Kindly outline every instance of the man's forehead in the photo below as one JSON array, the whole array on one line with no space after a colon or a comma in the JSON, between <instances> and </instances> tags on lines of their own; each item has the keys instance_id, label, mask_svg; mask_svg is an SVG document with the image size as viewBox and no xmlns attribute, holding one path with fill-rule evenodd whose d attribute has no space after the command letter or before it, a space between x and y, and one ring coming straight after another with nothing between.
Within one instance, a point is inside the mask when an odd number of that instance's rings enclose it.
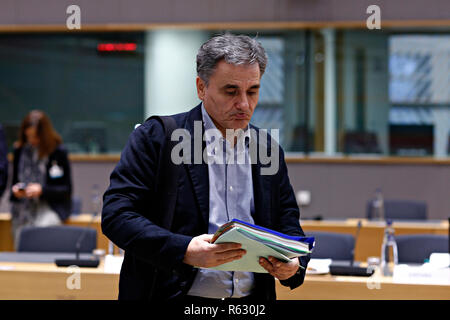
<instances>
[{"instance_id":1,"label":"man's forehead","mask_svg":"<svg viewBox=\"0 0 450 320\"><path fill-rule=\"evenodd\" d=\"M241 69L227 70L219 69L216 75L221 85L235 85L239 86L246 85L252 85L259 84L260 78L259 68L253 69L255 68L248 68L242 69Z\"/></svg>"},{"instance_id":2,"label":"man's forehead","mask_svg":"<svg viewBox=\"0 0 450 320\"><path fill-rule=\"evenodd\" d=\"M227 82L223 85L220 87L223 89L231 89L245 87L243 86L250 88L260 88L260 85L259 80L257 81L249 81L251 82L245 81L246 82L239 81L235 83L234 83L231 81Z\"/></svg>"},{"instance_id":3,"label":"man's forehead","mask_svg":"<svg viewBox=\"0 0 450 320\"><path fill-rule=\"evenodd\" d=\"M237 77L247 76L248 77L259 77L260 73L259 67L258 63L248 64L241 64L239 65L229 64L222 60L216 65L215 70L217 73L221 74L234 75Z\"/></svg>"}]
</instances>

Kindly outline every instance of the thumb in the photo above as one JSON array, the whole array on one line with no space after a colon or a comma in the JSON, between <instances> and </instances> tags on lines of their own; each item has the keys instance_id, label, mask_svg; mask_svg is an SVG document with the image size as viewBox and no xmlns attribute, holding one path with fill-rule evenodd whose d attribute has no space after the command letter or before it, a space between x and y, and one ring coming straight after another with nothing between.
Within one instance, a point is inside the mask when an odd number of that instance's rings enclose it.
<instances>
[{"instance_id":1,"label":"thumb","mask_svg":"<svg viewBox=\"0 0 450 320\"><path fill-rule=\"evenodd\" d=\"M204 235L200 235L199 238L199 239L204 241L210 243L210 242L212 239L213 235L211 234L202 234Z\"/></svg>"}]
</instances>

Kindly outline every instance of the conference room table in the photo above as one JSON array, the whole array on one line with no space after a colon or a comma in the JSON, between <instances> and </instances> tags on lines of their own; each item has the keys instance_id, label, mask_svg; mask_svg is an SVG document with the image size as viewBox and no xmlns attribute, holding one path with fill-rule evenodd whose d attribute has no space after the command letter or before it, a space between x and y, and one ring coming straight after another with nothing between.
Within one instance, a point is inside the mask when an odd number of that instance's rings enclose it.
<instances>
[{"instance_id":1,"label":"conference room table","mask_svg":"<svg viewBox=\"0 0 450 320\"><path fill-rule=\"evenodd\" d=\"M0 252L0 300L110 300L117 299L119 278L118 274L105 272L105 260L101 259L98 268L59 267L53 262L55 258L61 258L61 254L55 254L43 253L40 258L37 253L28 253Z\"/></svg>"},{"instance_id":2,"label":"conference room table","mask_svg":"<svg viewBox=\"0 0 450 320\"><path fill-rule=\"evenodd\" d=\"M35 299L42 300L117 300L119 276L116 262L121 259L115 256L116 268L106 267L105 258L101 259L98 268L77 268L57 267L44 253L45 259L29 258L29 254L8 252L0 254L0 299L21 300ZM427 284L395 283L392 277L383 277L377 269L372 277L340 276L333 276L329 274L307 274L303 285L293 290L283 286L276 280L277 299L282 300L387 300L417 300L450 300L450 281L440 284ZM41 262L32 262L33 259Z\"/></svg>"},{"instance_id":3,"label":"conference room table","mask_svg":"<svg viewBox=\"0 0 450 320\"><path fill-rule=\"evenodd\" d=\"M371 221L364 219L347 218L349 219L320 220L322 221L308 220L301 220L301 226L306 234L311 231L316 231L345 233L355 235L357 230L358 222L361 221L361 227L355 249L355 261L366 262L368 257L375 256L380 256L382 240L386 223L383 221ZM426 220L424 221L394 221L393 225L396 235L409 234L435 234L448 235L448 220ZM14 251L11 233L10 213L0 213L0 251ZM103 249L108 253L109 241L101 230L101 217L95 217L90 227L97 229L97 244L98 248ZM66 222L67 225L83 226L88 226L92 220L92 214L79 214L81 215L71 216ZM113 253L118 253L118 248L114 247Z\"/></svg>"},{"instance_id":4,"label":"conference room table","mask_svg":"<svg viewBox=\"0 0 450 320\"><path fill-rule=\"evenodd\" d=\"M302 220L301 225L306 234L311 231L331 232L351 234L356 237L358 223L361 222L361 226L358 237L355 244L355 261L367 262L368 257L381 257L381 249L386 223L385 221L372 221L365 219L347 218L349 219L322 220L318 221L312 220ZM423 234L448 235L449 229L449 224L448 220L432 220L410 221L407 220L399 221L394 220L392 225L396 235Z\"/></svg>"}]
</instances>

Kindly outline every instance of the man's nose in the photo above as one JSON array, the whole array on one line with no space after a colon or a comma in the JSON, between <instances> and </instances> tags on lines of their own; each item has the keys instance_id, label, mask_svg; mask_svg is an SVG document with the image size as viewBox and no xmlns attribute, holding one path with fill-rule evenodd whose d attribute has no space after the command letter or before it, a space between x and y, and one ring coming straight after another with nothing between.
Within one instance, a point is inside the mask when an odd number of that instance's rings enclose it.
<instances>
[{"instance_id":1,"label":"man's nose","mask_svg":"<svg viewBox=\"0 0 450 320\"><path fill-rule=\"evenodd\" d=\"M242 93L238 98L239 100L237 102L237 106L240 110L247 111L249 108L249 101L246 93Z\"/></svg>"}]
</instances>

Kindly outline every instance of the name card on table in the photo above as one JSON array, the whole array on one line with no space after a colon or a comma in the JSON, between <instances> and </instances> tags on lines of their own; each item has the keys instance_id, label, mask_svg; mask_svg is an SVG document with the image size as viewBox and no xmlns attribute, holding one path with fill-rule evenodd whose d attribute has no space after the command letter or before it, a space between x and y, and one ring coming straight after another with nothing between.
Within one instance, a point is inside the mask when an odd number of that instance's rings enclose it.
<instances>
[{"instance_id":1,"label":"name card on table","mask_svg":"<svg viewBox=\"0 0 450 320\"><path fill-rule=\"evenodd\" d=\"M394 268L393 281L394 283L415 284L425 284L446 285L450 285L450 267L436 267L429 263L426 263L420 266L414 266L403 264L399 265Z\"/></svg>"}]
</instances>

